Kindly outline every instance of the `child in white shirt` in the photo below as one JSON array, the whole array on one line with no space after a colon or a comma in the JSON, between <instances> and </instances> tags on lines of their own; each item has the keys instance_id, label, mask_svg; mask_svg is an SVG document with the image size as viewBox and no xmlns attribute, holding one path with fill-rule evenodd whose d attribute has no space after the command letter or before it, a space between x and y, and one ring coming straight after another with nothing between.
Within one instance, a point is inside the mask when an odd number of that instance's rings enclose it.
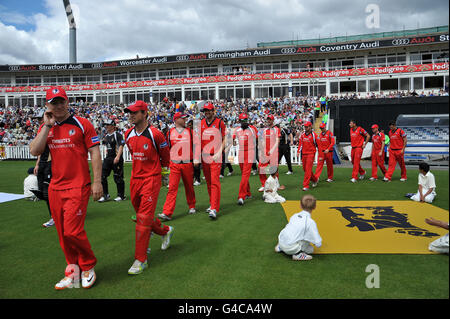
<instances>
[{"instance_id":1,"label":"child in white shirt","mask_svg":"<svg viewBox=\"0 0 450 319\"><path fill-rule=\"evenodd\" d=\"M283 252L288 255L292 255L292 259L300 261L305 260L311 260L314 249L312 245L313 243L316 247L320 247L322 243L322 239L318 231L316 223L311 217L311 213L316 207L316 199L311 195L305 195L301 200L301 205L302 211L291 216L289 222L281 232L278 237L278 243L275 248L275 252Z\"/></svg>"},{"instance_id":2,"label":"child in white shirt","mask_svg":"<svg viewBox=\"0 0 450 319\"><path fill-rule=\"evenodd\" d=\"M280 186L279 181L276 175L276 170L275 172L271 174L268 178L265 183L263 196L263 200L267 203L283 203L287 200L286 199L278 194L277 191L278 190Z\"/></svg>"},{"instance_id":3,"label":"child in white shirt","mask_svg":"<svg viewBox=\"0 0 450 319\"><path fill-rule=\"evenodd\" d=\"M24 183L24 194L26 199L29 200L36 200L36 195L30 190L38 190L38 182L37 177L34 173L34 168L29 168L28 171L28 176L25 178Z\"/></svg>"},{"instance_id":4,"label":"child in white shirt","mask_svg":"<svg viewBox=\"0 0 450 319\"><path fill-rule=\"evenodd\" d=\"M435 188L436 190L435 177L430 171L429 165L426 163L420 163L419 165L418 186L418 190L416 194L407 194L407 197L417 202L423 202L432 203L436 195Z\"/></svg>"}]
</instances>

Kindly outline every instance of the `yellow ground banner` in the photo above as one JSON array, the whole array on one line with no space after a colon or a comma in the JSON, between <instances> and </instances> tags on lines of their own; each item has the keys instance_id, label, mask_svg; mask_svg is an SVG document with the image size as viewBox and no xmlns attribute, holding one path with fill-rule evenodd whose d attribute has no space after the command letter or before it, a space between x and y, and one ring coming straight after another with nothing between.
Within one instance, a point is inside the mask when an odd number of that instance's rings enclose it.
<instances>
[{"instance_id":1,"label":"yellow ground banner","mask_svg":"<svg viewBox=\"0 0 450 319\"><path fill-rule=\"evenodd\" d=\"M428 249L428 244L446 234L447 230L429 225L425 222L425 218L430 217L445 221L449 221L449 211L428 204L409 201L317 201L317 207L312 213L311 218L316 221L319 232L323 240L321 248L315 248L314 253L321 254L347 253L402 254L433 254ZM292 215L301 211L300 201L286 201L282 205L288 221Z\"/></svg>"}]
</instances>

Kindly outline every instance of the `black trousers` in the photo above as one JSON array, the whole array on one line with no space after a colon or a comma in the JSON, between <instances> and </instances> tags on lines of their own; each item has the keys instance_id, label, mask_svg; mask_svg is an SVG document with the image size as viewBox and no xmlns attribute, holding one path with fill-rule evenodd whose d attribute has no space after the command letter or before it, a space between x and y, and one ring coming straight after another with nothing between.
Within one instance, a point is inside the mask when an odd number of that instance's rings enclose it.
<instances>
[{"instance_id":1,"label":"black trousers","mask_svg":"<svg viewBox=\"0 0 450 319\"><path fill-rule=\"evenodd\" d=\"M278 158L278 162L279 164L283 156L285 157L288 166L288 170L291 172L293 171L292 168L291 158L290 153L290 146L287 144L280 144L279 149Z\"/></svg>"},{"instance_id":2,"label":"black trousers","mask_svg":"<svg viewBox=\"0 0 450 319\"><path fill-rule=\"evenodd\" d=\"M38 199L45 200L48 208L48 211L51 218L51 213L49 204L48 191L49 184L51 180L51 161L47 162L39 162L38 167L37 177L38 183L38 188L40 192L42 197Z\"/></svg>"},{"instance_id":3,"label":"black trousers","mask_svg":"<svg viewBox=\"0 0 450 319\"><path fill-rule=\"evenodd\" d=\"M201 164L197 165L194 165L194 181L196 181L200 183L201 181L200 182L201 168Z\"/></svg>"},{"instance_id":4,"label":"black trousers","mask_svg":"<svg viewBox=\"0 0 450 319\"><path fill-rule=\"evenodd\" d=\"M231 164L225 159L229 159L228 158L229 150L225 155L225 152L222 152L222 162L220 175L224 175L225 169L227 167L229 171L229 172L233 172L233 168Z\"/></svg>"},{"instance_id":5,"label":"black trousers","mask_svg":"<svg viewBox=\"0 0 450 319\"><path fill-rule=\"evenodd\" d=\"M117 188L117 195L122 198L124 197L124 191L125 185L123 177L123 157L117 164L113 164L114 158L107 157L103 160L102 169L102 176L101 180L103 191L104 196L109 195L108 187L108 183L107 178L113 170L114 183L115 181Z\"/></svg>"}]
</instances>

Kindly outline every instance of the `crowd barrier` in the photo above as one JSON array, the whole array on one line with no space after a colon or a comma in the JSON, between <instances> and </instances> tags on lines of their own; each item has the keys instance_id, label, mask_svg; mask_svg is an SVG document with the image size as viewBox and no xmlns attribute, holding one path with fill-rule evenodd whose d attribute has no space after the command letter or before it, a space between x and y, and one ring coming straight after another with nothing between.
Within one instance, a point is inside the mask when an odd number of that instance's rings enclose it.
<instances>
[{"instance_id":1,"label":"crowd barrier","mask_svg":"<svg viewBox=\"0 0 450 319\"><path fill-rule=\"evenodd\" d=\"M28 160L37 159L37 157L31 155L28 146L0 146L0 158L8 160ZM230 150L228 155L228 159L231 164L238 164L238 157L237 155L239 150L238 146L232 146ZM300 164L299 159L297 155L297 146L291 146L291 150L290 155L292 164ZM126 145L123 152L124 162L131 162L132 160L131 155ZM100 146L101 156L103 160L106 155L106 147L102 145ZM286 159L283 157L281 160L280 165L286 165ZM315 164L317 161L317 155L316 153ZM90 159L90 156L87 157Z\"/></svg>"}]
</instances>

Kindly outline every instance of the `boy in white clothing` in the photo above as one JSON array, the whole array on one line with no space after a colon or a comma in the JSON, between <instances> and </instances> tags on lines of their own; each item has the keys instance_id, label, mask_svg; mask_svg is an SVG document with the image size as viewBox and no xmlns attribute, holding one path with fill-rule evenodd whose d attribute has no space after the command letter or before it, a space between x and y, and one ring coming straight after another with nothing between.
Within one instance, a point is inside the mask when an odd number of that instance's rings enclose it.
<instances>
[{"instance_id":1,"label":"boy in white clothing","mask_svg":"<svg viewBox=\"0 0 450 319\"><path fill-rule=\"evenodd\" d=\"M27 172L28 172L28 176L24 179L24 191L25 199L33 201L37 201L36 195L31 191L34 190L38 190L38 182L37 177L34 173L34 168L29 168Z\"/></svg>"},{"instance_id":2,"label":"boy in white clothing","mask_svg":"<svg viewBox=\"0 0 450 319\"><path fill-rule=\"evenodd\" d=\"M300 261L305 260L311 260L313 256L310 256L314 250L312 245L313 243L316 247L320 247L322 243L322 239L318 231L316 223L311 217L311 213L316 207L316 199L311 195L305 195L301 200L301 205L302 211L291 216L289 222L281 232L278 237L278 243L275 248L275 252L283 252L288 255L292 255L292 259Z\"/></svg>"},{"instance_id":3,"label":"boy in white clothing","mask_svg":"<svg viewBox=\"0 0 450 319\"><path fill-rule=\"evenodd\" d=\"M434 175L430 171L430 166L426 163L419 163L418 189L417 193L413 194L408 194L405 196L417 202L423 202L432 203L436 195L435 189L436 189L435 179Z\"/></svg>"},{"instance_id":4,"label":"boy in white clothing","mask_svg":"<svg viewBox=\"0 0 450 319\"><path fill-rule=\"evenodd\" d=\"M277 191L279 189L280 185L277 176L276 177L277 172L272 173L266 181L264 187L263 200L267 203L283 203L287 200L286 199L278 194Z\"/></svg>"}]
</instances>

